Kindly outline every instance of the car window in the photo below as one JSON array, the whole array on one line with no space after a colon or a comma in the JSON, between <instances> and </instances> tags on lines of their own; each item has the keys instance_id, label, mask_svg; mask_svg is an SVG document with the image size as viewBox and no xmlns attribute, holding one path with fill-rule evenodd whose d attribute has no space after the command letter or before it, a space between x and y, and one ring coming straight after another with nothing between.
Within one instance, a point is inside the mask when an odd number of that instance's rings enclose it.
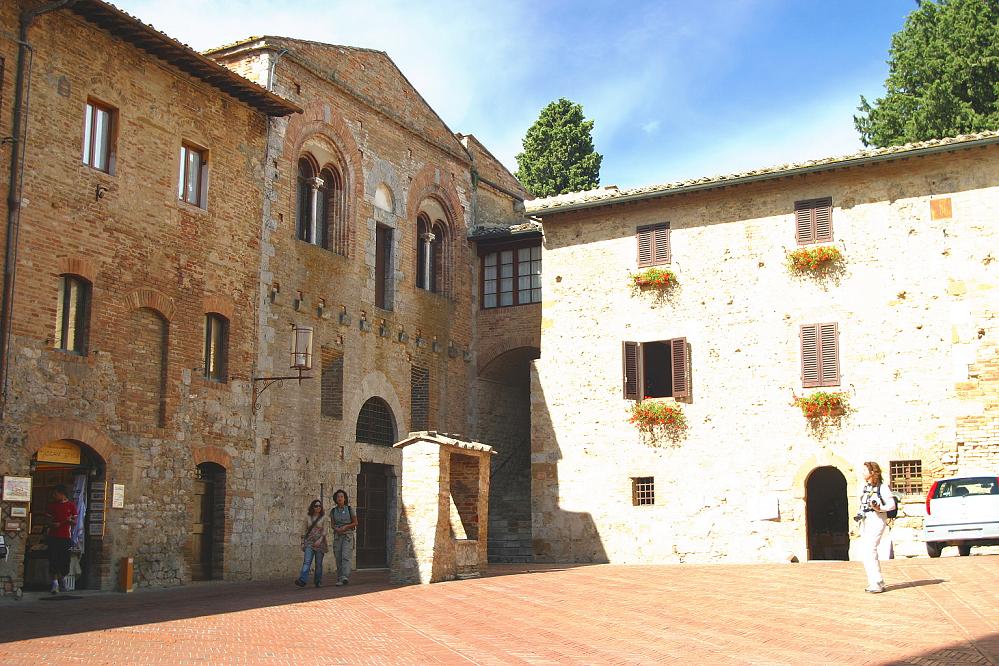
<instances>
[{"instance_id":1,"label":"car window","mask_svg":"<svg viewBox=\"0 0 999 666\"><path fill-rule=\"evenodd\" d=\"M941 498L995 494L999 493L999 480L995 477L971 477L941 481L937 487L934 498Z\"/></svg>"}]
</instances>

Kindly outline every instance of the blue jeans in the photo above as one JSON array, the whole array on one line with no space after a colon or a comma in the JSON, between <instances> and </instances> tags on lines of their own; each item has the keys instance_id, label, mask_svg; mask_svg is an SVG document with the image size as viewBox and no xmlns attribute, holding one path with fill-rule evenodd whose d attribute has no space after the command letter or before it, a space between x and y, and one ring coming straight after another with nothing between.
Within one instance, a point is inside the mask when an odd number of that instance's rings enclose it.
<instances>
[{"instance_id":1,"label":"blue jeans","mask_svg":"<svg viewBox=\"0 0 999 666\"><path fill-rule=\"evenodd\" d=\"M306 582L314 559L315 561L315 566L314 581L318 585L322 580L324 551L315 549L311 545L307 545L304 550L304 559L302 568L299 577L302 582Z\"/></svg>"}]
</instances>

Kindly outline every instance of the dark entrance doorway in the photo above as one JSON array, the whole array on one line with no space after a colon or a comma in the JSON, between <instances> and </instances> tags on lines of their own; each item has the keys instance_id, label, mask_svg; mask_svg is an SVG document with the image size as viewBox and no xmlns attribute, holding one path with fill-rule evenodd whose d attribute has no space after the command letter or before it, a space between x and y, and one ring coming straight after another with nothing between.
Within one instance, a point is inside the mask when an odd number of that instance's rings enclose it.
<instances>
[{"instance_id":1,"label":"dark entrance doorway","mask_svg":"<svg viewBox=\"0 0 999 666\"><path fill-rule=\"evenodd\" d=\"M356 568L383 568L388 566L388 507L391 466L386 465L362 462L357 479L357 494L355 508L358 521L356 545Z\"/></svg>"},{"instance_id":2,"label":"dark entrance doorway","mask_svg":"<svg viewBox=\"0 0 999 666\"><path fill-rule=\"evenodd\" d=\"M849 515L847 495L847 483L843 474L836 467L824 466L812 471L805 483L806 519L809 560L849 560Z\"/></svg>"},{"instance_id":3,"label":"dark entrance doorway","mask_svg":"<svg viewBox=\"0 0 999 666\"><path fill-rule=\"evenodd\" d=\"M188 560L192 575L192 580L199 581L221 578L224 514L225 469L214 463L203 463L197 466L194 477L192 498L190 507L191 523L191 536Z\"/></svg>"}]
</instances>

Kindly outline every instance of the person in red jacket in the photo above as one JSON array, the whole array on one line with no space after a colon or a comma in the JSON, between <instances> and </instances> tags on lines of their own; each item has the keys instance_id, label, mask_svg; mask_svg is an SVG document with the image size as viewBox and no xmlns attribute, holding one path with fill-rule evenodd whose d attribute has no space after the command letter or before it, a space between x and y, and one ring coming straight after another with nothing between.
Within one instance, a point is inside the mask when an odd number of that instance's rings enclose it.
<instances>
[{"instance_id":1,"label":"person in red jacket","mask_svg":"<svg viewBox=\"0 0 999 666\"><path fill-rule=\"evenodd\" d=\"M66 486L59 485L54 488L54 501L47 506L47 513L50 522L47 538L48 548L49 574L52 579L51 594L58 594L61 580L69 573L71 540L72 530L77 518L77 509L74 503L68 499Z\"/></svg>"}]
</instances>

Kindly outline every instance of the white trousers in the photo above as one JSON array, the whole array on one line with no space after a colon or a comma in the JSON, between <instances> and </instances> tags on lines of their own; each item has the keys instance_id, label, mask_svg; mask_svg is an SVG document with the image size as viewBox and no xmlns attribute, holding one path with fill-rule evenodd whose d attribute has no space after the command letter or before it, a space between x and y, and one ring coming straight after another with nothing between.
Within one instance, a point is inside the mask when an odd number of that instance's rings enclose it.
<instances>
[{"instance_id":1,"label":"white trousers","mask_svg":"<svg viewBox=\"0 0 999 666\"><path fill-rule=\"evenodd\" d=\"M874 588L883 584L883 580L878 552L880 543L887 528L885 514L880 514L876 512L865 512L862 526L861 541L861 555L868 581L868 588Z\"/></svg>"}]
</instances>

